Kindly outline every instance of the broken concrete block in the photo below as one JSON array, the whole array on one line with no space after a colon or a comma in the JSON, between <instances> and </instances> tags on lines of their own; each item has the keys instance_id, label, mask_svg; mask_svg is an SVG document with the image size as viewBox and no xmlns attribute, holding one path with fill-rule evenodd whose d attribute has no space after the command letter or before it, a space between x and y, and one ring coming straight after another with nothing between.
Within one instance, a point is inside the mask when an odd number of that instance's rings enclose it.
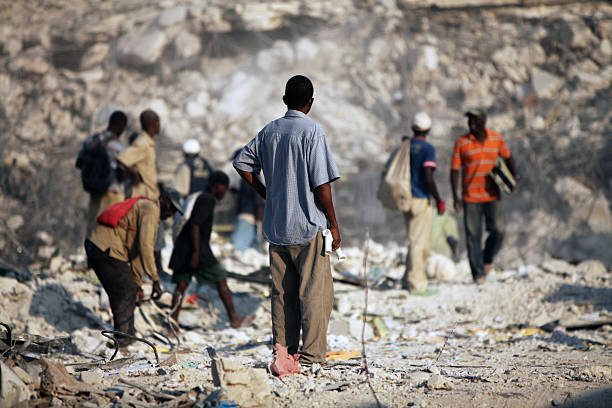
<instances>
[{"instance_id":1,"label":"broken concrete block","mask_svg":"<svg viewBox=\"0 0 612 408\"><path fill-rule=\"evenodd\" d=\"M271 391L266 370L260 369L247 368L238 362L230 359L217 357L215 353L211 354L212 362L212 371L213 381L216 386L225 388L229 399L235 401L241 407L272 407Z\"/></svg>"},{"instance_id":2,"label":"broken concrete block","mask_svg":"<svg viewBox=\"0 0 612 408\"><path fill-rule=\"evenodd\" d=\"M452 390L453 385L451 380L439 374L433 374L427 381L426 385L428 389L439 390Z\"/></svg>"},{"instance_id":3,"label":"broken concrete block","mask_svg":"<svg viewBox=\"0 0 612 408\"><path fill-rule=\"evenodd\" d=\"M102 370L98 369L92 369L94 370L83 371L81 374L81 380L85 383L89 384L93 384L97 383L101 381L103 377L103 373Z\"/></svg>"},{"instance_id":4,"label":"broken concrete block","mask_svg":"<svg viewBox=\"0 0 612 408\"><path fill-rule=\"evenodd\" d=\"M27 385L33 383L31 376L24 370L20 367L19 366L15 366L10 369Z\"/></svg>"},{"instance_id":5,"label":"broken concrete block","mask_svg":"<svg viewBox=\"0 0 612 408\"><path fill-rule=\"evenodd\" d=\"M29 400L32 394L29 389L19 377L7 366L4 363L0 362L0 408L11 407L22 401Z\"/></svg>"}]
</instances>

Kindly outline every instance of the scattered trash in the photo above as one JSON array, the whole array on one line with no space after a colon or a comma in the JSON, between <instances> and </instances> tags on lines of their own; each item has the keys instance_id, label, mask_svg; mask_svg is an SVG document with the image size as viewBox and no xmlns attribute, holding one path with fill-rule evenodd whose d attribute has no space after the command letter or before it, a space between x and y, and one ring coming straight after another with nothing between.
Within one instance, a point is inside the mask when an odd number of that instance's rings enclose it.
<instances>
[{"instance_id":1,"label":"scattered trash","mask_svg":"<svg viewBox=\"0 0 612 408\"><path fill-rule=\"evenodd\" d=\"M358 350L348 351L340 350L342 351L332 352L327 352L326 355L326 360L331 361L344 361L356 358L360 358L361 354Z\"/></svg>"}]
</instances>

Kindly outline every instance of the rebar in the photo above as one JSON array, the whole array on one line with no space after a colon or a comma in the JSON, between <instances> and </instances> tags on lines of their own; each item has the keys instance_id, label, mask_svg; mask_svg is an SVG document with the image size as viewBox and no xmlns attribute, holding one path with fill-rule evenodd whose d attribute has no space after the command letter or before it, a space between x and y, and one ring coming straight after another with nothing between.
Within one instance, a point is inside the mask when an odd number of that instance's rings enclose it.
<instances>
[{"instance_id":1,"label":"rebar","mask_svg":"<svg viewBox=\"0 0 612 408\"><path fill-rule=\"evenodd\" d=\"M103 336L113 341L115 350L109 361L113 360L117 354L119 350L119 344L115 336L125 337L131 339L145 343L153 349L157 364L158 366L160 363L159 356L156 348L154 344L147 340L142 338L131 335L127 333L113 330L104 330L100 332Z\"/></svg>"}]
</instances>

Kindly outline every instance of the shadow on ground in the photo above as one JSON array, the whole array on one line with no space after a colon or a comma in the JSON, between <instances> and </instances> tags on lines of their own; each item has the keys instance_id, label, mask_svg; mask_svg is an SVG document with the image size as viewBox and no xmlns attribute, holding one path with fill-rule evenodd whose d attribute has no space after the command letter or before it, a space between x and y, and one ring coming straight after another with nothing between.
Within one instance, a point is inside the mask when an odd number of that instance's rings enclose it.
<instances>
[{"instance_id":1,"label":"shadow on ground","mask_svg":"<svg viewBox=\"0 0 612 408\"><path fill-rule=\"evenodd\" d=\"M32 300L29 312L31 316L42 316L46 322L53 326L57 329L66 332L71 333L75 330L87 327L96 328L98 326L86 317L90 312L88 308L79 301L75 301L67 290L61 285L57 283L52 283L41 287L33 294Z\"/></svg>"},{"instance_id":2,"label":"shadow on ground","mask_svg":"<svg viewBox=\"0 0 612 408\"><path fill-rule=\"evenodd\" d=\"M612 407L612 387L606 387L574 397L567 398L560 406L563 408L580 408L584 407L595 408L605 408Z\"/></svg>"},{"instance_id":3,"label":"shadow on ground","mask_svg":"<svg viewBox=\"0 0 612 408\"><path fill-rule=\"evenodd\" d=\"M544 301L553 303L560 302L575 302L583 304L589 304L593 305L594 310L612 310L612 288L604 288L588 286L584 286L565 283L558 287L556 291L552 293L544 299Z\"/></svg>"}]
</instances>

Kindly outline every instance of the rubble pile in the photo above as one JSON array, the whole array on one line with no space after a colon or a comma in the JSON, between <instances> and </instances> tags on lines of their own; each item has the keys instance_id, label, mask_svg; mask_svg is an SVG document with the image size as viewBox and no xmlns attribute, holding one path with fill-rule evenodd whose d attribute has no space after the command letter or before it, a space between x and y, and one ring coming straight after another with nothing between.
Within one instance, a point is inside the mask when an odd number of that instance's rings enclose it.
<instances>
[{"instance_id":1,"label":"rubble pile","mask_svg":"<svg viewBox=\"0 0 612 408\"><path fill-rule=\"evenodd\" d=\"M375 191L380 165L400 136L408 131L412 115L418 110L427 110L435 121L430 138L438 152L438 176L444 197L450 198L446 177L453 141L466 129L462 113L470 106L483 106L490 111L490 127L506 136L524 177L519 193L507 200L507 243L502 254L506 263L540 263L545 252L570 261L597 258L609 264L612 260L604 247L612 228L610 172L610 88L612 79L611 6L606 2L578 2L562 6L535 7L512 1L437 1L433 10L430 1L262 1L165 1L160 3L108 1L102 5L85 2L31 0L3 5L0 16L0 156L2 196L0 250L5 260L23 265L52 255L58 247L70 254L81 242L86 198L73 165L79 145L86 135L105 126L106 117L116 107L130 114L128 134L138 128L137 115L149 107L161 114L163 130L157 144L161 179L169 181L180 157L180 144L190 136L202 141L205 156L219 167L228 166L229 153L249 140L267 121L284 113L281 98L284 79L299 71L313 78L317 92L312 117L325 127L345 181L337 185L338 207L347 242L361 242L366 226L378 242L402 238L371 193Z\"/></svg>"},{"instance_id":2,"label":"rubble pile","mask_svg":"<svg viewBox=\"0 0 612 408\"><path fill-rule=\"evenodd\" d=\"M610 397L612 336L611 165L612 5L603 1L584 2L488 0L199 1L193 0L76 2L27 0L0 5L0 392L0 406L194 406L198 407L265 406L375 406L368 380L383 406L543 406L605 406ZM255 316L250 326L232 330L215 288L192 284L187 291L178 335L168 327L173 283L164 275L161 300L144 302L134 313L139 341L120 351L104 331L113 329L107 296L86 262L82 246L87 198L73 164L82 139L103 127L110 111L123 108L129 116L128 135L137 129L140 110L152 107L161 117L163 129L157 143L160 178L170 183L186 137L199 139L210 162L232 174L228 157L270 120L284 113L281 97L285 79L298 72L310 76L316 86L312 117L324 126L343 177L333 190L347 258L343 263L331 258L336 297L329 327L327 362L280 377L273 376L268 255L257 251L235 252L221 232L212 234L212 249L228 271L237 313ZM434 123L429 139L437 149L438 187L450 203L447 177L452 146L465 129L464 110L477 105L489 111L489 127L505 135L523 176L517 193L505 199L506 239L495 270L483 285L474 286L464 252L453 258L434 253L426 264L430 285L424 297L399 289L406 259L405 232L395 213L385 211L374 198L382 164L419 109L429 111ZM370 290L366 310L364 285ZM167 263L170 246L161 253Z\"/></svg>"},{"instance_id":3,"label":"rubble pile","mask_svg":"<svg viewBox=\"0 0 612 408\"><path fill-rule=\"evenodd\" d=\"M238 314L255 314L254 325L240 329L230 329L222 304L213 287L194 285L188 288L178 337L170 333L167 325L173 285L169 280L162 280L164 293L158 302L147 301L135 311L137 335L155 347L139 341L118 352L100 331L111 328L111 314L101 286L82 259L67 260L58 254L53 265L32 265L30 279L0 278L0 322L7 323L12 332L0 335L0 352L4 356L1 393L7 402L33 399L31 404L72 404L81 406L120 405L205 406L370 406L374 401L365 380L361 338L363 326L364 300L363 250L347 246L345 262L332 261L335 284L335 303L329 328L327 365L302 369L300 374L273 377L269 285L241 279L260 275L267 265L263 253L246 260L244 254L229 252L229 244L213 233L215 251L235 277L230 282ZM455 276L431 281L428 296L415 296L397 288L405 250L369 242L366 277L370 287L364 334L370 379L381 402L388 407L493 404L520 404L526 400L547 405L552 399L580 402L584 391L597 389L612 381L609 365L612 337L612 274L600 261L588 261L575 265L552 257L540 265L530 265L517 269L496 270L482 286L473 285L467 267L446 258L458 271ZM152 288L145 283L145 294Z\"/></svg>"}]
</instances>

